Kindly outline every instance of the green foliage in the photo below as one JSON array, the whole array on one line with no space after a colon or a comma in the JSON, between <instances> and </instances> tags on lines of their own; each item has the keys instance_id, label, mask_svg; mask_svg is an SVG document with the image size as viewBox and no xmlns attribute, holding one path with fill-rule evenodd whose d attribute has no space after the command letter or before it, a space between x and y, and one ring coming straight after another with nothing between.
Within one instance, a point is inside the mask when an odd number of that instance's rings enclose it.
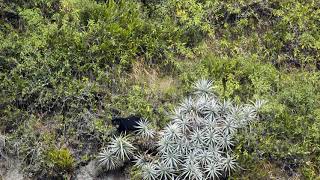
<instances>
[{"instance_id":1,"label":"green foliage","mask_svg":"<svg viewBox=\"0 0 320 180\"><path fill-rule=\"evenodd\" d=\"M159 9L161 14L157 17L165 16L169 19L168 15L164 15L169 12L169 15L174 17L174 23L179 24L178 28L174 30L180 35L179 39L181 39L189 46L194 46L198 44L202 40L204 35L208 34L210 31L210 25L202 18L205 16L203 7L200 3L195 0L168 0L163 3Z\"/></svg>"},{"instance_id":2,"label":"green foliage","mask_svg":"<svg viewBox=\"0 0 320 180\"><path fill-rule=\"evenodd\" d=\"M319 49L319 41L320 35L317 29L318 24L316 19L320 18L319 9L316 7L320 7L318 3L310 2L297 2L293 0L279 3L279 9L274 10L274 14L279 17L280 17L280 21L276 24L275 29L279 33L279 37L280 43L276 42L274 43L281 44L284 49L284 58L288 57L290 61L291 60L297 61L302 65L311 64L315 65L318 61L319 55L318 51Z\"/></svg>"},{"instance_id":3,"label":"green foliage","mask_svg":"<svg viewBox=\"0 0 320 180\"><path fill-rule=\"evenodd\" d=\"M38 123L55 136L52 140L52 144L58 144L59 140L63 139L77 148L80 156L90 156L102 145L106 143L113 131L109 123L112 116L111 108L118 108L124 114L130 114L137 113L154 120L156 117L153 113L154 102L144 98L148 92L126 80L134 62L140 60L152 65L166 66L175 56L189 53L188 41L194 46L206 35L197 35L197 40L193 41L193 36L188 32L193 21L186 19L184 24L177 23L168 11L171 7L169 2L156 5L165 7L151 15L140 3L134 0L126 1L115 1L99 2L92 0L81 1L77 0L37 0L33 1L10 1L0 2L0 17L1 21L0 34L1 41L0 48L0 86L2 90L0 96L0 105L1 131L8 135L12 146L21 145L12 154L18 153L24 157L26 169L45 173L46 169L34 168L41 166L40 160L44 155L44 150L47 146L42 138L34 134L37 128L28 124ZM194 2L183 8L192 10L192 17L200 18L201 7ZM20 137L28 140L20 142ZM202 23L198 20L196 28ZM165 15L163 19L160 14Z\"/></svg>"},{"instance_id":4,"label":"green foliage","mask_svg":"<svg viewBox=\"0 0 320 180\"><path fill-rule=\"evenodd\" d=\"M320 33L317 31L319 15L319 3L312 1L302 1L296 0L282 1L278 0L270 1L250 1L203 1L206 12L206 16L210 23L214 24L216 34L215 38L212 42L213 49L220 55L224 55L233 57L240 54L245 56L249 54L257 54L265 61L270 62L279 67L288 68L296 68L319 69L319 48L318 48Z\"/></svg>"},{"instance_id":5,"label":"green foliage","mask_svg":"<svg viewBox=\"0 0 320 180\"><path fill-rule=\"evenodd\" d=\"M74 163L75 161L70 151L66 148L61 148L63 149L53 149L48 151L47 154L47 162L50 167L51 165L53 169L57 172L70 172L74 167Z\"/></svg>"},{"instance_id":6,"label":"green foliage","mask_svg":"<svg viewBox=\"0 0 320 180\"><path fill-rule=\"evenodd\" d=\"M113 106L120 110L124 111L125 109L134 114L140 114L144 117L147 118L151 118L153 117L152 108L152 104L149 103L151 102L146 101L146 97L148 94L148 89L143 89L142 87L138 86L133 86L128 90L128 94L124 95L120 97L115 96L113 100Z\"/></svg>"},{"instance_id":7,"label":"green foliage","mask_svg":"<svg viewBox=\"0 0 320 180\"><path fill-rule=\"evenodd\" d=\"M319 103L320 35L319 31L320 5L317 1L287 0L237 0L214 1L210 0L151 0L147 1L127 0L47 0L9 1L0 1L0 132L6 136L6 152L23 160L24 169L32 176L43 176L50 171L43 162L46 156L46 150L56 147L62 142L73 148L76 163L89 161L99 148L108 143L115 129L111 127L110 121L116 109L124 116L131 114L139 114L148 119L157 128L166 126L168 119L165 114L173 108L180 98L189 93L192 82L199 78L213 79L216 93L224 98L232 98L238 103L246 103L251 99L266 99L270 102L263 110L261 118L263 122L256 125L250 142L246 143L243 136L239 136L238 151L241 165L247 169L245 177L256 178L267 177L262 167L271 162L270 171L286 170L287 175L297 173L307 179L315 179L319 174L320 107ZM156 79L151 83L147 83L153 78L147 75L138 82L131 79L134 74L134 66L137 62L157 72ZM161 82L164 78L173 79L173 84ZM87 157L82 160L76 157Z\"/></svg>"},{"instance_id":8,"label":"green foliage","mask_svg":"<svg viewBox=\"0 0 320 180\"><path fill-rule=\"evenodd\" d=\"M264 127L270 127L261 131L268 140L260 139L261 144L259 146L262 153L283 162L290 167L298 166L303 167L307 162L313 164L318 167L319 166L317 158L319 154L319 140L317 131L319 131L319 120L315 115L319 108L319 93L318 89L319 77L319 73L312 74L298 73L298 74L283 78L280 84L280 88L278 93L272 96L273 97L269 107L265 111L267 115ZM314 172L319 171L315 169Z\"/></svg>"},{"instance_id":9,"label":"green foliage","mask_svg":"<svg viewBox=\"0 0 320 180\"><path fill-rule=\"evenodd\" d=\"M289 175L295 173L300 170L307 174L313 174L313 176L307 175L305 176L315 178L319 171L318 167L319 147L319 101L320 95L318 90L320 77L319 72L310 72L296 71L290 72L280 71L270 64L266 64L258 60L254 56L250 59L241 57L231 59L229 58L221 58L211 55L196 64L191 65L191 67L198 67L191 72L186 72L181 75L181 79L187 88L192 84L188 83L193 79L201 77L213 77L215 81L214 85L219 94L237 99L240 102L245 102L249 99L261 98L268 99L267 105L263 108L261 118L264 121L254 126L254 131L249 135L244 134L238 137L240 143L238 151L240 159L240 163L248 171L245 175L262 177L264 172L259 169L260 175L253 172L258 172L255 166L257 159L267 160L279 164L286 168ZM182 65L182 69L186 69L189 65Z\"/></svg>"}]
</instances>

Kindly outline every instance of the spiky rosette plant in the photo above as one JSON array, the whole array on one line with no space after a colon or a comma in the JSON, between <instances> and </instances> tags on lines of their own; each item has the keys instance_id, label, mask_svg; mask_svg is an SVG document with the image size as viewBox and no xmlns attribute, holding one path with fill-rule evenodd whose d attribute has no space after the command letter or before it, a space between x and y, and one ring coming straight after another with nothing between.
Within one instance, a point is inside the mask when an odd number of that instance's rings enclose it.
<instances>
[{"instance_id":1,"label":"spiky rosette plant","mask_svg":"<svg viewBox=\"0 0 320 180\"><path fill-rule=\"evenodd\" d=\"M248 127L257 117L257 111L264 103L264 101L258 101L252 104L235 105L232 101L228 100L221 101L213 92L213 82L203 79L194 83L192 95L183 100L171 115L172 120L159 134L157 145L157 153L153 160L141 166L141 161L136 165L141 167L143 179L171 179L193 179L197 180L206 179L217 179L227 176L238 167L235 159L232 155L232 150L234 146L234 137L239 129ZM147 137L149 133L143 122L141 125L141 132L137 133ZM159 161L158 163L153 161Z\"/></svg>"},{"instance_id":2,"label":"spiky rosette plant","mask_svg":"<svg viewBox=\"0 0 320 180\"><path fill-rule=\"evenodd\" d=\"M248 127L257 117L258 109L266 102L262 101L257 101L251 104L236 105L230 100L221 100L213 93L213 82L202 79L194 84L192 95L183 100L170 116L172 120L163 130L156 132L150 125L148 121L144 120L140 121L137 126L136 136L141 139L143 146L147 142L152 142L154 147L145 153L134 156L134 160L135 166L141 170L141 175L142 179L148 180L161 179L159 180L176 179L192 179L196 180L209 179L217 179L228 176L238 167L232 151L235 144L234 137L240 129ZM99 162L107 167L107 170L115 169L120 166L133 155L134 148L125 136L121 136L113 139L107 149L99 154Z\"/></svg>"},{"instance_id":3,"label":"spiky rosette plant","mask_svg":"<svg viewBox=\"0 0 320 180\"><path fill-rule=\"evenodd\" d=\"M106 170L113 170L119 167L123 166L124 162L128 160L133 156L135 148L130 142L126 136L121 135L113 138L110 143L98 156L98 164Z\"/></svg>"},{"instance_id":4,"label":"spiky rosette plant","mask_svg":"<svg viewBox=\"0 0 320 180\"><path fill-rule=\"evenodd\" d=\"M137 143L143 146L143 147L151 150L156 148L155 145L156 145L155 141L156 135L156 131L152 128L150 123L145 119L141 119L141 121L134 127L138 130L134 131L136 132L136 138L138 142Z\"/></svg>"}]
</instances>

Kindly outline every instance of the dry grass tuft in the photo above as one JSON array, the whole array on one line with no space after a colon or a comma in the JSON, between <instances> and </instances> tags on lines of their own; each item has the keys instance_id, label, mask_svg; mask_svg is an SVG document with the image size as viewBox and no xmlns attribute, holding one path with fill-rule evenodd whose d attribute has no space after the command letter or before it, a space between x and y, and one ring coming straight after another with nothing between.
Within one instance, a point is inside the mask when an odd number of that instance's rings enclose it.
<instances>
[{"instance_id":1,"label":"dry grass tuft","mask_svg":"<svg viewBox=\"0 0 320 180\"><path fill-rule=\"evenodd\" d=\"M131 79L134 84L140 84L150 88L151 89L156 92L162 94L164 94L169 91L176 88L178 83L173 77L169 76L162 76L159 70L160 69L154 69L147 66L142 62L144 61L136 61L133 65L133 70L131 74L130 75Z\"/></svg>"}]
</instances>

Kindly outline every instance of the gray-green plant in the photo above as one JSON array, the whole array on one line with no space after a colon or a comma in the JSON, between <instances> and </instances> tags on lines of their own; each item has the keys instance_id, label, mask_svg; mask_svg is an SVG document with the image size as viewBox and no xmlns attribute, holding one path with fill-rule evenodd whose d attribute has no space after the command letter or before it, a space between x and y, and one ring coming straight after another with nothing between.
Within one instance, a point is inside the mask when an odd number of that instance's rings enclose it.
<instances>
[{"instance_id":1,"label":"gray-green plant","mask_svg":"<svg viewBox=\"0 0 320 180\"><path fill-rule=\"evenodd\" d=\"M202 79L193 84L193 93L183 101L173 112L171 116L172 121L159 132L152 129L148 121L144 120L140 121L136 127L137 128L136 135L140 138L146 141L156 141L153 155L147 152L134 156L134 162L136 167L140 168L142 178L146 180L161 179L193 179L197 180L208 179L218 179L222 177L230 176L231 172L237 169L238 165L232 152L235 145L234 137L240 129L245 128L258 118L257 115L258 110L265 102L259 100L250 104L236 104L229 100L221 100L215 95L212 81ZM131 157L135 148L127 140L124 135L112 140L109 147L99 154L99 160L103 165L107 166L107 170L113 169L122 165L118 162L123 162Z\"/></svg>"},{"instance_id":2,"label":"gray-green plant","mask_svg":"<svg viewBox=\"0 0 320 180\"><path fill-rule=\"evenodd\" d=\"M101 166L105 168L105 170L112 170L117 168L123 166L124 162L130 159L133 155L135 148L130 142L126 136L121 135L113 138L110 143L108 147L104 149L103 150L98 156L98 160L99 166Z\"/></svg>"},{"instance_id":3,"label":"gray-green plant","mask_svg":"<svg viewBox=\"0 0 320 180\"><path fill-rule=\"evenodd\" d=\"M232 150L235 144L234 137L239 129L245 128L257 118L257 111L265 102L260 100L250 104L243 104L237 105L230 100L221 100L215 95L212 81L202 79L193 84L193 93L183 101L174 111L171 116L172 120L163 130L159 132L159 136L157 153L149 163L159 164L154 166L154 171L150 171L150 164L142 165L142 169L143 179L153 179L152 174L145 175L156 171L164 173L158 173L166 175L159 179L165 179L170 176L173 179L218 179L224 176L228 176L233 170L237 169L238 165L235 158L232 154Z\"/></svg>"}]
</instances>

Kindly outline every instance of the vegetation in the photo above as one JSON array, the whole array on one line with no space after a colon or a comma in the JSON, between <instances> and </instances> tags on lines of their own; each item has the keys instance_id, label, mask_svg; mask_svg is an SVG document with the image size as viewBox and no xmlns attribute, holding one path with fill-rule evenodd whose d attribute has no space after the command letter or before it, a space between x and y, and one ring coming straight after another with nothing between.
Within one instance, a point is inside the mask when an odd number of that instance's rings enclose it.
<instances>
[{"instance_id":1,"label":"vegetation","mask_svg":"<svg viewBox=\"0 0 320 180\"><path fill-rule=\"evenodd\" d=\"M124 162L136 157L138 165L144 156L162 158L161 154L137 154L141 150L157 151L157 145L149 143L148 139L155 139L160 142L158 132L168 133L176 127L168 113L174 111L175 107L188 108L189 98L180 105L182 98L192 93L191 88L198 79L212 79L212 86L200 81L197 85L197 92L206 93L209 87L213 87L215 94L221 100L233 99L233 106L247 104L257 99L262 99L268 102L259 112L259 122L252 122L248 131L238 131L233 137L234 144L226 149L233 150L233 155L240 167L227 176L231 179L263 179L280 178L317 179L320 175L320 50L320 34L318 28L320 24L320 3L316 1L290 0L238 0L147 0L43 0L13 1L1 0L0 8L0 157L19 159L22 163L22 169L26 176L37 179L59 178L73 176L78 168L101 156L108 157L100 162L110 169L118 167L122 164L110 164L115 159ZM111 123L112 116L127 116L131 114L137 114L148 120L140 122L139 131L128 136L118 135ZM142 176L146 177L158 172L164 179L173 173L165 164L149 161L143 166L135 166L125 167L133 177ZM204 173L218 176L214 172L225 173L219 169L226 167L216 165L196 167L197 165L183 167L179 162L179 173L190 177L194 173ZM114 150L119 145L123 145L121 149ZM198 168L202 171L191 171ZM135 142L130 141L139 137Z\"/></svg>"},{"instance_id":2,"label":"vegetation","mask_svg":"<svg viewBox=\"0 0 320 180\"><path fill-rule=\"evenodd\" d=\"M70 171L73 169L74 163L74 159L68 149L62 149L56 150L58 149L54 149L50 151L49 151L47 155L48 160L46 160L50 163L49 166L51 166L55 169L56 173L64 173L64 171Z\"/></svg>"},{"instance_id":3,"label":"vegetation","mask_svg":"<svg viewBox=\"0 0 320 180\"><path fill-rule=\"evenodd\" d=\"M139 123L137 132L138 138L143 139L144 144L148 150L142 155L136 156L136 166L142 170L141 178L146 180L161 179L213 179L230 176L231 171L236 169L237 165L232 154L232 150L234 146L234 137L239 129L245 127L257 118L257 112L265 102L258 101L253 105L233 105L231 101L225 100L222 103L213 93L212 81L200 80L194 86L194 97L191 96L184 100L174 112L172 116L172 121L161 131L155 136L155 131L151 128L147 121L143 120ZM99 161L109 170L113 169L124 164L124 161L130 159L129 155L133 153L133 146L121 136L112 141L107 150L100 154ZM151 156L150 150L155 149L156 156Z\"/></svg>"}]
</instances>

